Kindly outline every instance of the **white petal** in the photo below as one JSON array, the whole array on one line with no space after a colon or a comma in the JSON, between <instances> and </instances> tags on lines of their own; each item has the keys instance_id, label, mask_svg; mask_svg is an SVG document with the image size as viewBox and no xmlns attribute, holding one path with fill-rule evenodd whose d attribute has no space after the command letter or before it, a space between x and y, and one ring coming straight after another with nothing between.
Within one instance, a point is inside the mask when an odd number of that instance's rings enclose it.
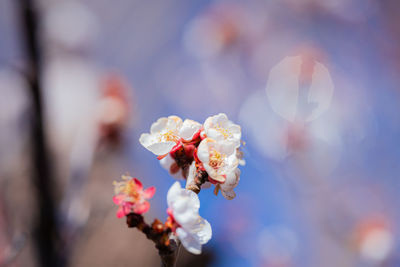
<instances>
[{"instance_id":1,"label":"white petal","mask_svg":"<svg viewBox=\"0 0 400 267\"><path fill-rule=\"evenodd\" d=\"M236 168L237 168L237 167L239 163L239 162L235 154L231 154L233 155L228 156L225 161L226 166L225 167L228 173L228 170L232 170Z\"/></svg>"},{"instance_id":2,"label":"white petal","mask_svg":"<svg viewBox=\"0 0 400 267\"><path fill-rule=\"evenodd\" d=\"M152 144L147 147L146 148L150 151L156 155L164 155L170 152L172 148L176 145L176 143L172 141L168 141L166 142L161 142Z\"/></svg>"},{"instance_id":3,"label":"white petal","mask_svg":"<svg viewBox=\"0 0 400 267\"><path fill-rule=\"evenodd\" d=\"M197 122L192 120L186 119L183 123L181 129L180 127L179 136L182 138L189 141L190 140L192 139L194 134L199 131L202 126L201 124Z\"/></svg>"},{"instance_id":4,"label":"white petal","mask_svg":"<svg viewBox=\"0 0 400 267\"><path fill-rule=\"evenodd\" d=\"M168 121L168 118L163 117L161 118L160 118L155 122L151 125L150 133L153 134L155 134L161 132L161 131L166 129Z\"/></svg>"},{"instance_id":5,"label":"white petal","mask_svg":"<svg viewBox=\"0 0 400 267\"><path fill-rule=\"evenodd\" d=\"M240 146L241 134L241 127L239 125L232 123L228 128L228 129L232 136L231 139L236 143L238 142L239 147Z\"/></svg>"},{"instance_id":6,"label":"white petal","mask_svg":"<svg viewBox=\"0 0 400 267\"><path fill-rule=\"evenodd\" d=\"M204 123L205 130L211 127L216 124L220 124L221 125L228 121L227 115L223 113L219 113L219 114L214 116L208 117Z\"/></svg>"},{"instance_id":7,"label":"white petal","mask_svg":"<svg viewBox=\"0 0 400 267\"><path fill-rule=\"evenodd\" d=\"M238 185L240 178L240 171L239 169L235 169L235 170L229 173L228 173L226 178L225 183L221 184L221 190L226 191L230 191Z\"/></svg>"},{"instance_id":8,"label":"white petal","mask_svg":"<svg viewBox=\"0 0 400 267\"><path fill-rule=\"evenodd\" d=\"M179 212L177 209L178 208L173 208L173 212L174 218L178 223L184 227L185 226L193 224L197 219L198 215L198 211L196 211L192 209L185 209L185 207L183 205L182 208ZM178 202L177 204L180 203L182 202Z\"/></svg>"},{"instance_id":9,"label":"white petal","mask_svg":"<svg viewBox=\"0 0 400 267\"><path fill-rule=\"evenodd\" d=\"M201 254L201 245L198 239L193 235L184 229L182 228L177 228L176 233L183 246L185 247L185 249L194 254Z\"/></svg>"},{"instance_id":10,"label":"white petal","mask_svg":"<svg viewBox=\"0 0 400 267\"><path fill-rule=\"evenodd\" d=\"M210 162L209 161L209 152L208 143L213 139L205 138L200 143L197 149L197 155L201 162L206 163Z\"/></svg>"},{"instance_id":11,"label":"white petal","mask_svg":"<svg viewBox=\"0 0 400 267\"><path fill-rule=\"evenodd\" d=\"M215 116L211 116L207 118L203 124L204 126L204 131L208 131L208 129L212 127L213 123L213 117Z\"/></svg>"},{"instance_id":12,"label":"white petal","mask_svg":"<svg viewBox=\"0 0 400 267\"><path fill-rule=\"evenodd\" d=\"M176 201L177 198L179 198L179 194L181 189L180 183L179 182L175 182L170 188L167 194L167 202L169 207L171 207L173 202Z\"/></svg>"},{"instance_id":13,"label":"white petal","mask_svg":"<svg viewBox=\"0 0 400 267\"><path fill-rule=\"evenodd\" d=\"M206 130L207 137L208 137L217 141L221 141L226 139L224 137L217 129L213 128L210 128Z\"/></svg>"},{"instance_id":14,"label":"white petal","mask_svg":"<svg viewBox=\"0 0 400 267\"><path fill-rule=\"evenodd\" d=\"M236 197L236 193L232 190L233 191L227 191L221 190L221 194L228 200L231 200L235 198Z\"/></svg>"},{"instance_id":15,"label":"white petal","mask_svg":"<svg viewBox=\"0 0 400 267\"><path fill-rule=\"evenodd\" d=\"M170 154L169 154L160 160L159 161L161 166L168 171L171 176L176 179L184 179L181 168L179 171L175 173L171 173L170 170L172 164L175 164L175 160L172 158Z\"/></svg>"},{"instance_id":16,"label":"white petal","mask_svg":"<svg viewBox=\"0 0 400 267\"><path fill-rule=\"evenodd\" d=\"M174 130L179 131L179 130L182 126L182 119L180 117L173 115L168 117L167 126L166 128L170 130Z\"/></svg>"},{"instance_id":17,"label":"white petal","mask_svg":"<svg viewBox=\"0 0 400 267\"><path fill-rule=\"evenodd\" d=\"M180 225L185 226L183 225L193 224L196 220L198 216L198 212L200 207L200 202L197 195L193 192L189 190L183 189L181 188L179 183L177 181L170 189L168 192L167 197L168 206L171 208L175 219Z\"/></svg>"},{"instance_id":18,"label":"white petal","mask_svg":"<svg viewBox=\"0 0 400 267\"><path fill-rule=\"evenodd\" d=\"M220 185L222 194L226 199L230 200L236 197L236 193L232 190L238 185L240 178L240 171L239 169L235 169L234 171L229 173L226 178L225 183L224 183Z\"/></svg>"},{"instance_id":19,"label":"white petal","mask_svg":"<svg viewBox=\"0 0 400 267\"><path fill-rule=\"evenodd\" d=\"M235 153L237 146L235 143L227 140L221 140L223 141L218 141L216 145L215 146L217 150L226 155L231 155Z\"/></svg>"},{"instance_id":20,"label":"white petal","mask_svg":"<svg viewBox=\"0 0 400 267\"><path fill-rule=\"evenodd\" d=\"M202 217L198 216L198 218L195 224L190 226L191 227L187 229L193 234L191 235L195 235L197 240L199 240L200 244L204 244L208 242L211 239L212 235L212 229L210 223Z\"/></svg>"},{"instance_id":21,"label":"white petal","mask_svg":"<svg viewBox=\"0 0 400 267\"><path fill-rule=\"evenodd\" d=\"M147 133L143 133L143 135L142 133L139 139L139 142L145 147L147 148L149 146L153 143L155 142L155 140L154 136L151 135Z\"/></svg>"},{"instance_id":22,"label":"white petal","mask_svg":"<svg viewBox=\"0 0 400 267\"><path fill-rule=\"evenodd\" d=\"M213 179L217 181L221 180L218 177L219 175L217 171L207 163L203 163L203 166L209 176Z\"/></svg>"},{"instance_id":23,"label":"white petal","mask_svg":"<svg viewBox=\"0 0 400 267\"><path fill-rule=\"evenodd\" d=\"M168 171L169 171L172 164L176 162L175 161L171 156L169 153L168 155L163 158L159 161L161 166Z\"/></svg>"},{"instance_id":24,"label":"white petal","mask_svg":"<svg viewBox=\"0 0 400 267\"><path fill-rule=\"evenodd\" d=\"M197 220L200 204L197 194L189 190L183 189L181 189L188 193L190 197L186 197L188 196L178 198L174 203L173 201L171 208L172 208L175 219L179 224L183 226L188 224L192 224Z\"/></svg>"},{"instance_id":25,"label":"white petal","mask_svg":"<svg viewBox=\"0 0 400 267\"><path fill-rule=\"evenodd\" d=\"M156 136L151 134L145 133L140 136L139 141L144 147L153 153L157 155L163 155L169 152L176 144L176 143L171 141L159 142Z\"/></svg>"}]
</instances>

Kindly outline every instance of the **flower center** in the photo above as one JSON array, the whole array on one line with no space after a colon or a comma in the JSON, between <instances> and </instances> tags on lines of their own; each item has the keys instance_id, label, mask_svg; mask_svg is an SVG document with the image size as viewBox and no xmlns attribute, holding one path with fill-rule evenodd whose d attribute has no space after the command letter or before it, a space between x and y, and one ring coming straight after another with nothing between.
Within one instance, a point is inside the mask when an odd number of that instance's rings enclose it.
<instances>
[{"instance_id":1,"label":"flower center","mask_svg":"<svg viewBox=\"0 0 400 267\"><path fill-rule=\"evenodd\" d=\"M169 130L165 132L160 134L159 139L160 143L162 141L172 141L177 142L179 139L176 134L175 131L171 130Z\"/></svg>"},{"instance_id":2,"label":"flower center","mask_svg":"<svg viewBox=\"0 0 400 267\"><path fill-rule=\"evenodd\" d=\"M214 148L212 148L210 152L209 163L209 164L212 168L217 169L223 166L226 155L221 153Z\"/></svg>"},{"instance_id":3,"label":"flower center","mask_svg":"<svg viewBox=\"0 0 400 267\"><path fill-rule=\"evenodd\" d=\"M223 135L225 139L226 139L232 136L231 132L227 129L223 127L219 124L218 123L215 127L216 130Z\"/></svg>"},{"instance_id":4,"label":"flower center","mask_svg":"<svg viewBox=\"0 0 400 267\"><path fill-rule=\"evenodd\" d=\"M134 202L138 201L140 199L140 195L137 189L137 187L134 181L127 181L125 185L123 186L122 191L123 193L132 198Z\"/></svg>"}]
</instances>

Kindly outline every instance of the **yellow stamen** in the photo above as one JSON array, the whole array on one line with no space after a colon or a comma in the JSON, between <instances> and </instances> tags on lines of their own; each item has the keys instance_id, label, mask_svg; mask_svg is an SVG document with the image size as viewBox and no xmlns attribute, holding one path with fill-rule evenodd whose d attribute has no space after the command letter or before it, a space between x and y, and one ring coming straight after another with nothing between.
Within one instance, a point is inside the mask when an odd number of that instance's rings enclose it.
<instances>
[{"instance_id":1,"label":"yellow stamen","mask_svg":"<svg viewBox=\"0 0 400 267\"><path fill-rule=\"evenodd\" d=\"M175 131L171 130L167 131L165 133L161 133L159 137L158 136L158 140L159 142L164 141L171 141L175 142L179 139L176 134Z\"/></svg>"},{"instance_id":2,"label":"yellow stamen","mask_svg":"<svg viewBox=\"0 0 400 267\"><path fill-rule=\"evenodd\" d=\"M226 155L219 152L216 149L212 148L210 152L209 163L209 164L212 168L217 169L221 167L224 163L224 161L226 157Z\"/></svg>"},{"instance_id":3,"label":"yellow stamen","mask_svg":"<svg viewBox=\"0 0 400 267\"><path fill-rule=\"evenodd\" d=\"M113 184L115 187L115 194L117 194L121 193L132 199L132 201L137 201L140 199L140 195L138 191L136 183L135 184L134 180L130 180L126 181L118 182L114 181Z\"/></svg>"},{"instance_id":4,"label":"yellow stamen","mask_svg":"<svg viewBox=\"0 0 400 267\"><path fill-rule=\"evenodd\" d=\"M225 139L226 139L232 136L232 133L227 129L223 127L219 124L218 123L215 127L215 129L223 135Z\"/></svg>"}]
</instances>

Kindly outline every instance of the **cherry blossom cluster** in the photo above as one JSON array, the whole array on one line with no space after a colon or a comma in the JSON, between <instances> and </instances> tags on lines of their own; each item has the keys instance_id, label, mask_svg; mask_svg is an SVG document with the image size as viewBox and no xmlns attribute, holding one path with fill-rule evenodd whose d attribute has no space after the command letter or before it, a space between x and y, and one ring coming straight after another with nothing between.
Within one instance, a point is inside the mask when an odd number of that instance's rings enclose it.
<instances>
[{"instance_id":1,"label":"cherry blossom cluster","mask_svg":"<svg viewBox=\"0 0 400 267\"><path fill-rule=\"evenodd\" d=\"M139 141L146 148L157 156L162 166L169 171L173 177L187 180L187 189L193 189L197 194L200 188L193 188L193 186L200 186L203 188L209 188L213 183L216 187L216 194L220 189L223 196L229 200L235 198L235 193L233 190L238 184L240 176L239 164L243 165L242 153L239 149L241 142L241 129L239 125L234 124L225 114L221 113L207 118L203 125L195 121L187 119L184 121L180 118L176 116L171 116L158 119L151 127L150 133L142 134Z\"/></svg>"},{"instance_id":2,"label":"cherry blossom cluster","mask_svg":"<svg viewBox=\"0 0 400 267\"><path fill-rule=\"evenodd\" d=\"M171 238L176 237L187 250L194 254L200 254L202 245L206 243L211 239L212 231L210 223L199 215L200 202L197 194L203 189L215 184L215 194L221 191L223 196L229 200L234 198L236 194L233 190L238 184L240 175L239 164L245 164L239 149L241 142L241 128L229 120L225 114L218 115L207 118L203 125L195 121L188 119L184 121L175 115L158 119L151 127L150 133L142 134L139 141L147 149L155 154L164 168L175 178L186 180L186 187L182 188L178 181L173 184L169 190L167 196L168 207L167 211L168 217L164 224L156 219L151 226L145 223L142 214L148 211L150 207L148 200L155 194L155 187L144 189L141 182L137 179L129 176L123 176L121 182L114 182L115 190L114 203L119 206L117 213L118 218L127 216L128 227L138 227L147 237L155 242L160 254L171 252Z\"/></svg>"}]
</instances>

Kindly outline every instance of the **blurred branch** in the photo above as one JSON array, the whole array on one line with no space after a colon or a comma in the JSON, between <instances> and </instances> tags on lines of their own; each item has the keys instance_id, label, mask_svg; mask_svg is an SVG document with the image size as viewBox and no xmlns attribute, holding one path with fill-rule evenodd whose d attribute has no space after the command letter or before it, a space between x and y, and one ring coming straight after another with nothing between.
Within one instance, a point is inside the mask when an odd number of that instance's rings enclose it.
<instances>
[{"instance_id":1,"label":"blurred branch","mask_svg":"<svg viewBox=\"0 0 400 267\"><path fill-rule=\"evenodd\" d=\"M58 231L55 216L55 202L52 193L54 187L51 175L47 146L44 129L42 97L40 85L41 69L41 58L38 39L38 16L35 9L35 5L33 0L18 0L19 5L21 25L23 32L23 37L27 54L29 91L32 102L31 135L32 148L32 179L33 183L36 187L36 193L38 209L37 222L34 228L34 235L40 266L60 266L61 262L57 250L56 241L58 237Z\"/></svg>"}]
</instances>

